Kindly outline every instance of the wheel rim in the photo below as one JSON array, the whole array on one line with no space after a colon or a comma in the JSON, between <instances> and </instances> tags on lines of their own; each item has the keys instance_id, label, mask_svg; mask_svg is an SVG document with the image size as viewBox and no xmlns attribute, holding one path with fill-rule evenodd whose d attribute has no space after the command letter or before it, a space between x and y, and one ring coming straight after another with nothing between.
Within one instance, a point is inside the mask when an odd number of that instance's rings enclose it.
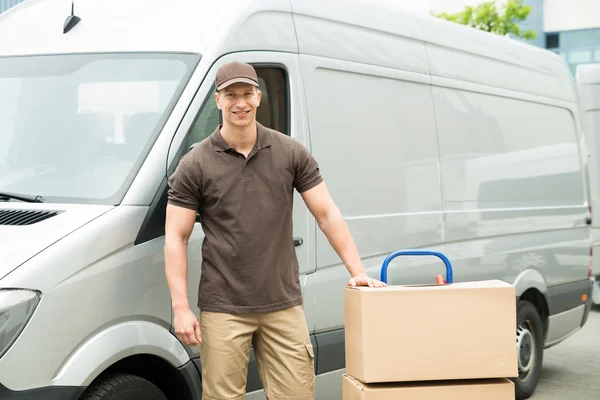
<instances>
[{"instance_id":1,"label":"wheel rim","mask_svg":"<svg viewBox=\"0 0 600 400\"><path fill-rule=\"evenodd\" d=\"M517 354L519 374L519 379L524 380L530 375L536 360L535 347L535 339L532 333L531 325L529 321L524 321L518 326L517 333L517 339L516 343L517 347Z\"/></svg>"}]
</instances>

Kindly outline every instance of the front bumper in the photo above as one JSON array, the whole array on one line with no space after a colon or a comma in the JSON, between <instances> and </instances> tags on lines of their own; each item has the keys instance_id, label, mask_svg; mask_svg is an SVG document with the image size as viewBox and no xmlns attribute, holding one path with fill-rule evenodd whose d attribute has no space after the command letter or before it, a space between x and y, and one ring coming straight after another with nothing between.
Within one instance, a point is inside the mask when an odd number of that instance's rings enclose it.
<instances>
[{"instance_id":1,"label":"front bumper","mask_svg":"<svg viewBox=\"0 0 600 400\"><path fill-rule=\"evenodd\" d=\"M21 391L13 391L0 384L0 399L5 400L77 400L86 389L82 387L55 387L53 386Z\"/></svg>"}]
</instances>

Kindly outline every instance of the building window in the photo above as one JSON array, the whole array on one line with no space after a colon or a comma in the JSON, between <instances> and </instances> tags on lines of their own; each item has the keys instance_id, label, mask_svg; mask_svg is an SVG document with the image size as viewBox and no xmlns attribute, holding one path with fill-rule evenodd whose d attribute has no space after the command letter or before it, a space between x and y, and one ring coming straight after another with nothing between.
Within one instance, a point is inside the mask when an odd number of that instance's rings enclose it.
<instances>
[{"instance_id":1,"label":"building window","mask_svg":"<svg viewBox=\"0 0 600 400\"><path fill-rule=\"evenodd\" d=\"M591 30L578 30L576 31L569 31L560 33L560 40L562 47L574 48L575 47L586 47L591 44L593 39Z\"/></svg>"},{"instance_id":2,"label":"building window","mask_svg":"<svg viewBox=\"0 0 600 400\"><path fill-rule=\"evenodd\" d=\"M577 50L571 51L568 55L568 57L569 63L573 64L577 64L588 63L592 61L592 53L590 50L586 49L587 50Z\"/></svg>"},{"instance_id":3,"label":"building window","mask_svg":"<svg viewBox=\"0 0 600 400\"><path fill-rule=\"evenodd\" d=\"M547 34L546 37L546 46L548 49L553 48L558 48L560 47L559 42L559 34L554 33L552 34Z\"/></svg>"}]
</instances>

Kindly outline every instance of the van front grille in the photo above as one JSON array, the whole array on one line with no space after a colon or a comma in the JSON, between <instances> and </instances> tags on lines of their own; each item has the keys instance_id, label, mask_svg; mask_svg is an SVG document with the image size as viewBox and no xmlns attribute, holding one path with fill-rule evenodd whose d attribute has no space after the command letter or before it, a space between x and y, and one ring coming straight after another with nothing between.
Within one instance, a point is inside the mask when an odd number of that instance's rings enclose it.
<instances>
[{"instance_id":1,"label":"van front grille","mask_svg":"<svg viewBox=\"0 0 600 400\"><path fill-rule=\"evenodd\" d=\"M58 214L58 211L43 211L21 210L12 210L0 209L0 225L7 225L16 226L29 225L34 224L55 216Z\"/></svg>"}]
</instances>

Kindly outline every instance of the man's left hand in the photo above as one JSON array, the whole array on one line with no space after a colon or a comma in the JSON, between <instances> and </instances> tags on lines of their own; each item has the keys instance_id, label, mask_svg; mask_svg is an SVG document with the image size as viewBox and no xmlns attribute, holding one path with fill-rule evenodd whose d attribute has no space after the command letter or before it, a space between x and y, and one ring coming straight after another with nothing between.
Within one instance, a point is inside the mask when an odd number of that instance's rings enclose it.
<instances>
[{"instance_id":1,"label":"man's left hand","mask_svg":"<svg viewBox=\"0 0 600 400\"><path fill-rule=\"evenodd\" d=\"M383 287L387 286L387 284L375 279L371 278L366 274L359 274L349 280L348 286L353 287L358 286L379 287Z\"/></svg>"}]
</instances>

